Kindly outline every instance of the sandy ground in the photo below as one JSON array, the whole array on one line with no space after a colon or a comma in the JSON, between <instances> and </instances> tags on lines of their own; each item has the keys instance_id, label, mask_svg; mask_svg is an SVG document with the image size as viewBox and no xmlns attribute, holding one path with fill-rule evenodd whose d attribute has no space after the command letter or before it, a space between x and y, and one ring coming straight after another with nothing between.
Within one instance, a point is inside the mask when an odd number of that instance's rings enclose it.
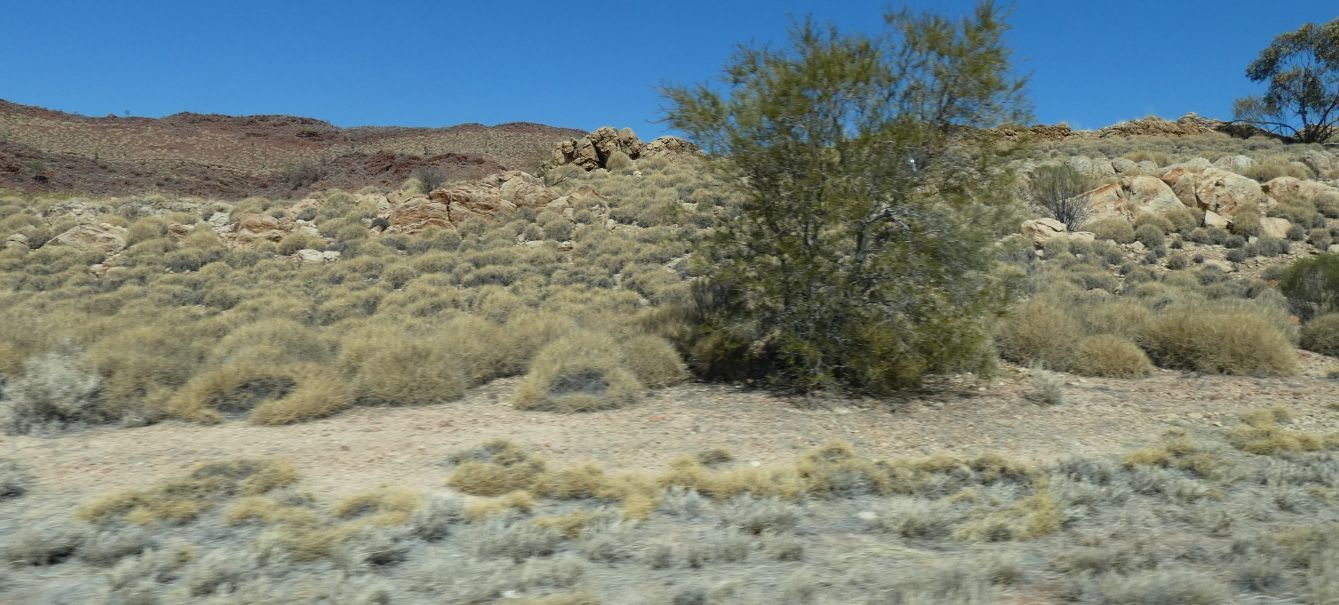
<instances>
[{"instance_id":1,"label":"sandy ground","mask_svg":"<svg viewBox=\"0 0 1339 605\"><path fill-rule=\"evenodd\" d=\"M516 380L501 380L472 391L462 402L419 408L362 408L319 421L283 427L253 426L240 421L211 426L169 422L140 428L107 428L52 437L0 437L0 455L20 460L32 469L38 482L29 496L49 502L60 502L173 477L200 461L245 457L271 457L290 461L301 473L305 487L320 497L337 497L376 487L393 486L429 491L445 489L447 455L485 440L505 437L532 448L556 466L593 459L613 468L655 470L667 466L676 456L724 446L742 460L764 464L781 461L811 446L840 438L875 458L944 453L968 455L989 452L1044 462L1071 455L1119 451L1149 442L1171 426L1231 426L1244 411L1283 403L1296 411L1298 429L1339 431L1339 380L1326 377L1339 369L1339 360L1301 353L1306 375L1285 379L1234 378L1160 371L1149 379L1131 381L1065 377L1065 403L1046 408L1024 397L1032 389L1027 370L1006 367L991 381L948 380L917 396L898 401L784 397L727 386L692 384L661 390L628 409L576 415L516 411L508 404Z\"/></svg>"}]
</instances>

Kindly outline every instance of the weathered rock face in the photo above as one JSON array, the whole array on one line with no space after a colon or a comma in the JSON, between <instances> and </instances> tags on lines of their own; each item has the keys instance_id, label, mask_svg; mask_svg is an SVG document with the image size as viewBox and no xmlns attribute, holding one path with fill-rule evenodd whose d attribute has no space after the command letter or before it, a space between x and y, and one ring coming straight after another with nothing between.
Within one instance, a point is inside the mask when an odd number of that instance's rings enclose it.
<instances>
[{"instance_id":1,"label":"weathered rock face","mask_svg":"<svg viewBox=\"0 0 1339 605\"><path fill-rule=\"evenodd\" d=\"M1153 176L1134 176L1122 181L1123 188L1130 202L1129 206L1134 216L1144 213L1161 214L1185 207L1172 188L1163 181Z\"/></svg>"},{"instance_id":2,"label":"weathered rock face","mask_svg":"<svg viewBox=\"0 0 1339 605\"><path fill-rule=\"evenodd\" d=\"M1169 186L1163 181L1155 177L1142 176L1125 177L1118 183L1106 184L1086 193L1089 206L1089 219L1094 221L1114 217L1119 217L1131 220L1144 213L1161 214L1184 207L1181 201Z\"/></svg>"},{"instance_id":3,"label":"weathered rock face","mask_svg":"<svg viewBox=\"0 0 1339 605\"><path fill-rule=\"evenodd\" d=\"M1230 172L1243 175L1253 166L1254 160L1248 156L1240 155L1234 155L1230 156L1224 156L1213 162L1213 167Z\"/></svg>"},{"instance_id":4,"label":"weathered rock face","mask_svg":"<svg viewBox=\"0 0 1339 605\"><path fill-rule=\"evenodd\" d=\"M1041 218L1037 219L1024 221L1021 228L1022 234L1032 242L1035 246L1040 247L1046 242L1061 236L1067 232L1067 227L1059 221L1051 218Z\"/></svg>"},{"instance_id":5,"label":"weathered rock face","mask_svg":"<svg viewBox=\"0 0 1339 605\"><path fill-rule=\"evenodd\" d=\"M697 152L697 147L686 141L675 137L661 137L649 143L644 143L628 128L619 131L607 126L598 129L583 137L558 143L552 151L545 166L557 166L571 164L588 171L607 167L609 158L617 151L625 154L632 159L662 155Z\"/></svg>"},{"instance_id":6,"label":"weathered rock face","mask_svg":"<svg viewBox=\"0 0 1339 605\"><path fill-rule=\"evenodd\" d=\"M1264 195L1260 184L1249 178L1215 168L1209 168L1202 173L1195 188L1195 193L1199 207L1227 216L1233 215L1238 208L1250 203L1263 203Z\"/></svg>"},{"instance_id":7,"label":"weathered rock face","mask_svg":"<svg viewBox=\"0 0 1339 605\"><path fill-rule=\"evenodd\" d=\"M1090 176L1099 177L1113 176L1117 173L1113 166L1112 162L1103 157L1093 158L1081 155L1079 156L1072 156L1066 159L1065 163L1079 173Z\"/></svg>"},{"instance_id":8,"label":"weathered rock face","mask_svg":"<svg viewBox=\"0 0 1339 605\"><path fill-rule=\"evenodd\" d=\"M1041 218L1022 222L1021 233L1032 242L1035 247L1040 248L1048 241L1056 239L1065 239L1085 241L1094 241L1095 234L1088 232L1069 232L1064 224L1057 220L1049 218Z\"/></svg>"},{"instance_id":9,"label":"weathered rock face","mask_svg":"<svg viewBox=\"0 0 1339 605\"><path fill-rule=\"evenodd\" d=\"M456 184L446 188L437 189L425 196L394 192L386 198L393 207L388 216L389 226L386 231L392 233L417 233L430 228L452 229L472 217L490 218L507 215L522 207L539 208L554 202L559 196L545 186L542 181L530 174L518 171L509 171L486 177L478 182Z\"/></svg>"},{"instance_id":10,"label":"weathered rock face","mask_svg":"<svg viewBox=\"0 0 1339 605\"><path fill-rule=\"evenodd\" d=\"M1285 176L1272 179L1263 185L1262 190L1268 195L1277 199L1282 199L1290 197L1297 197L1305 199L1313 199L1321 194L1332 193L1339 194L1339 189L1323 183L1311 180L1302 180L1295 177Z\"/></svg>"},{"instance_id":11,"label":"weathered rock face","mask_svg":"<svg viewBox=\"0 0 1339 605\"><path fill-rule=\"evenodd\" d=\"M1276 239L1285 239L1289 229L1293 226L1288 219L1275 217L1269 217L1260 219L1260 237Z\"/></svg>"},{"instance_id":12,"label":"weathered rock face","mask_svg":"<svg viewBox=\"0 0 1339 605\"><path fill-rule=\"evenodd\" d=\"M320 231L310 222L288 218L280 219L267 215L246 213L239 215L236 222L232 224L230 229L222 234L223 239L234 246L246 247L265 242L278 242L292 233L303 233L315 237L320 237Z\"/></svg>"},{"instance_id":13,"label":"weathered rock face","mask_svg":"<svg viewBox=\"0 0 1339 605\"><path fill-rule=\"evenodd\" d=\"M1205 227L1228 229L1231 224L1230 220L1210 210L1206 210L1205 213L1203 222Z\"/></svg>"},{"instance_id":14,"label":"weathered rock face","mask_svg":"<svg viewBox=\"0 0 1339 605\"><path fill-rule=\"evenodd\" d=\"M91 223L76 226L52 238L47 245L65 245L85 251L99 252L109 256L126 248L127 229L106 223Z\"/></svg>"}]
</instances>

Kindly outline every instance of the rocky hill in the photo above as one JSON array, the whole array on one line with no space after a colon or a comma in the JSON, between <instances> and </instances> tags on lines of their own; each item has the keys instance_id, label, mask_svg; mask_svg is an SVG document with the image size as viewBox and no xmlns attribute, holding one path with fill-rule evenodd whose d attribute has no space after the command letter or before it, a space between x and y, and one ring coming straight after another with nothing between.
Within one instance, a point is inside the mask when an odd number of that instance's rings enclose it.
<instances>
[{"instance_id":1,"label":"rocky hill","mask_svg":"<svg viewBox=\"0 0 1339 605\"><path fill-rule=\"evenodd\" d=\"M556 142L585 134L581 131L528 123L514 123L491 126L467 124L443 128L364 127L342 128L311 118L272 115L232 116L181 113L159 119L130 117L88 117L0 101L0 188L28 192L57 192L99 194L126 194L152 191L211 197L240 198L252 195L289 196L329 187L355 190L367 185L396 186L419 169L437 169L449 178L477 178L510 169L535 170Z\"/></svg>"}]
</instances>

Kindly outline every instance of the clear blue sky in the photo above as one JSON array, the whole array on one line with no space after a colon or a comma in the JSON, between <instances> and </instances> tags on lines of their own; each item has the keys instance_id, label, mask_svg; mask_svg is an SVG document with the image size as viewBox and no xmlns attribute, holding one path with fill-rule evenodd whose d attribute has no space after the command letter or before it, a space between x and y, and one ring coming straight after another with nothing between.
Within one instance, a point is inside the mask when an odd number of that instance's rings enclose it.
<instances>
[{"instance_id":1,"label":"clear blue sky","mask_svg":"<svg viewBox=\"0 0 1339 605\"><path fill-rule=\"evenodd\" d=\"M769 0L555 1L409 1L350 2L343 0L126 1L4 0L0 5L0 98L89 115L123 114L155 117L182 111L234 114L278 113L311 116L342 125L442 126L465 122L498 123L524 120L591 130L601 125L630 126L645 138L664 133L657 85L694 83L714 77L738 42L781 42L792 16L809 13L849 30L876 30L886 2ZM1244 66L1278 33L1339 16L1334 0L1105 0L1018 0L1010 40L1021 69L1032 73L1030 95L1038 121L1090 128L1151 114L1174 118L1188 111L1227 118L1232 98L1256 90L1243 76ZM975 4L968 0L912 1L911 6L958 14Z\"/></svg>"}]
</instances>

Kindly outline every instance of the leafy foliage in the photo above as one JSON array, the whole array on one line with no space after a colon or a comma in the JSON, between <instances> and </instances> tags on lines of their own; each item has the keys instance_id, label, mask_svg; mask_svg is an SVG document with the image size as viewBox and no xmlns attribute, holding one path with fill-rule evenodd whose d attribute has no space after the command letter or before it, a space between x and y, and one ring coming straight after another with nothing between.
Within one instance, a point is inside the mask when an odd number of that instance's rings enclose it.
<instances>
[{"instance_id":1,"label":"leafy foliage","mask_svg":"<svg viewBox=\"0 0 1339 605\"><path fill-rule=\"evenodd\" d=\"M669 122L712 153L725 183L737 183L743 201L738 211L721 216L698 256L711 270L695 301L702 334L694 346L694 362L707 376L764 378L778 385L803 390L839 385L866 392L883 392L916 384L925 373L985 363L986 321L1008 298L1004 279L992 276L993 256L986 252L1012 211L997 161L1011 149L978 129L1021 118L1021 81L1011 75L1000 12L985 2L961 22L904 11L885 15L887 30L876 36L842 33L807 20L792 28L789 49L742 48L724 70L725 92L707 85L668 88Z\"/></svg>"},{"instance_id":2,"label":"leafy foliage","mask_svg":"<svg viewBox=\"0 0 1339 605\"><path fill-rule=\"evenodd\" d=\"M1246 75L1252 82L1268 82L1268 90L1262 95L1238 99L1234 104L1234 112L1238 119L1305 143L1324 142L1331 138L1339 127L1339 18L1323 24L1307 23L1296 30L1279 35L1246 69Z\"/></svg>"}]
</instances>

